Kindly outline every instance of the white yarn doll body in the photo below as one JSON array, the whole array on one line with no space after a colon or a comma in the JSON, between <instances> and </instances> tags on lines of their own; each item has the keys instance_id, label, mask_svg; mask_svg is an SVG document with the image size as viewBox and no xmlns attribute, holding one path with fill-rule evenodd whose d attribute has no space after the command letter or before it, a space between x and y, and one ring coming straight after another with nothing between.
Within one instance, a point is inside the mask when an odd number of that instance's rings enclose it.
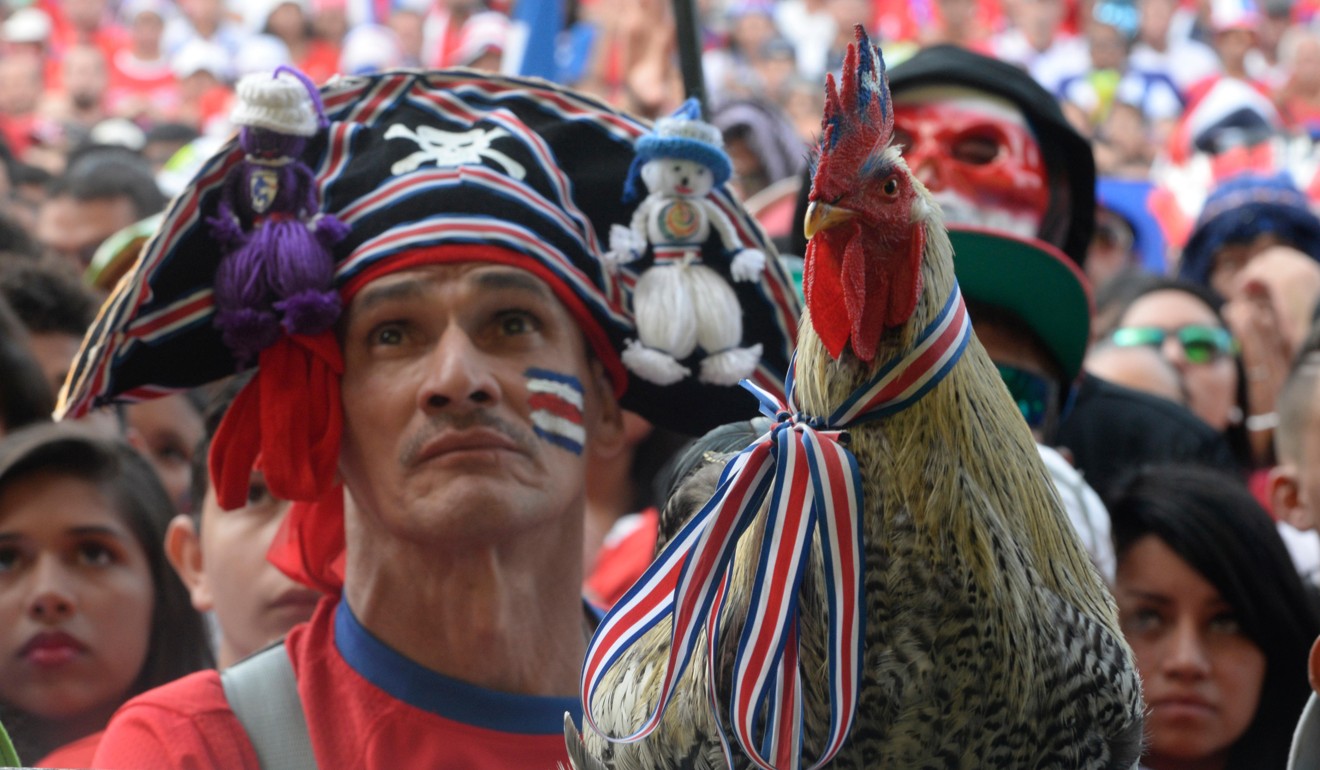
<instances>
[{"instance_id":1,"label":"white yarn doll body","mask_svg":"<svg viewBox=\"0 0 1320 770\"><path fill-rule=\"evenodd\" d=\"M704 352L698 377L702 382L732 386L753 373L761 355L761 346L739 347L743 336L742 311L735 292L724 276L703 261L703 247L714 227L726 252L736 253L728 267L734 281L757 281L764 271L765 256L760 250L744 248L730 220L709 197L718 179L714 169L696 158L656 157L641 165L639 175L649 193L636 210L629 227L615 225L611 231L609 260L618 264L640 258L649 246L654 264L637 279L632 297L638 338L628 343L622 355L625 366L641 376L660 385L671 385L692 373L682 362L700 347ZM686 141L695 141L696 128L706 129L709 125L685 119L680 126ZM659 121L656 132L664 136L674 136L674 118Z\"/></svg>"}]
</instances>

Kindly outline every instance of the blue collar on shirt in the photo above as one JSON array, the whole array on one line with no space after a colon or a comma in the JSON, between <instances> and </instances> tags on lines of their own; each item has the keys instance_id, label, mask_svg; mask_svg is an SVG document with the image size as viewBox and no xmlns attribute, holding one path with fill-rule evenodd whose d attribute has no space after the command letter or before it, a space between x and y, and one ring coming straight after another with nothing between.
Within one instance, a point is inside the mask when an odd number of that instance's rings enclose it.
<instances>
[{"instance_id":1,"label":"blue collar on shirt","mask_svg":"<svg viewBox=\"0 0 1320 770\"><path fill-rule=\"evenodd\" d=\"M577 698L518 695L490 690L436 673L394 651L360 624L342 598L336 610L334 631L337 649L348 665L372 684L399 700L452 721L488 730L511 733L545 735L562 734L564 713L581 714L581 704Z\"/></svg>"}]
</instances>

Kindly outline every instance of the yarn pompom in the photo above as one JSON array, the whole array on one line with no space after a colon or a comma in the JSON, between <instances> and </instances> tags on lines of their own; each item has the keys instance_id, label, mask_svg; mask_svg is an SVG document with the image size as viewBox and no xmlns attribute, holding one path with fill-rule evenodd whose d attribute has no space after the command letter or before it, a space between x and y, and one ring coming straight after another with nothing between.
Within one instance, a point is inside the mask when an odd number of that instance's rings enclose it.
<instances>
[{"instance_id":1,"label":"yarn pompom","mask_svg":"<svg viewBox=\"0 0 1320 770\"><path fill-rule=\"evenodd\" d=\"M281 324L274 312L247 307L238 307L230 309L217 310L215 325L220 331L223 340L241 366L247 366L255 361L260 352L276 342L281 337Z\"/></svg>"},{"instance_id":2,"label":"yarn pompom","mask_svg":"<svg viewBox=\"0 0 1320 770\"><path fill-rule=\"evenodd\" d=\"M322 291L308 289L289 296L285 299L275 303L275 308L283 314L282 325L289 334L317 334L330 328L338 318L341 310L341 303L338 293L332 290Z\"/></svg>"}]
</instances>

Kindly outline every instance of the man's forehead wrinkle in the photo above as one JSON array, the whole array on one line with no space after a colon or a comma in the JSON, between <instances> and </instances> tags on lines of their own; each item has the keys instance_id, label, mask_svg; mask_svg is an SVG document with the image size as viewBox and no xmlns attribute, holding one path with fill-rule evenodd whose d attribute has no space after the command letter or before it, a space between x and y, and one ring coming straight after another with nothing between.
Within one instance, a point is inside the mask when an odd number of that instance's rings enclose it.
<instances>
[{"instance_id":1,"label":"man's forehead wrinkle","mask_svg":"<svg viewBox=\"0 0 1320 770\"><path fill-rule=\"evenodd\" d=\"M365 287L354 300L351 309L357 313L365 312L383 304L403 300L411 300L423 297L426 292L426 281L416 277L412 277L386 282L378 281Z\"/></svg>"},{"instance_id":2,"label":"man's forehead wrinkle","mask_svg":"<svg viewBox=\"0 0 1320 770\"><path fill-rule=\"evenodd\" d=\"M440 272L433 269L421 269L407 274L385 277L368 284L352 302L352 311L361 313L390 302L422 299L430 293ZM554 295L543 281L523 270L503 267L475 267L457 279L469 282L480 290L516 290L535 294L546 300L554 299Z\"/></svg>"},{"instance_id":3,"label":"man's forehead wrinkle","mask_svg":"<svg viewBox=\"0 0 1320 770\"><path fill-rule=\"evenodd\" d=\"M547 299L553 298L553 294L544 282L524 270L512 269L490 269L479 271L472 276L472 280L481 288L492 289L514 289L536 293Z\"/></svg>"}]
</instances>

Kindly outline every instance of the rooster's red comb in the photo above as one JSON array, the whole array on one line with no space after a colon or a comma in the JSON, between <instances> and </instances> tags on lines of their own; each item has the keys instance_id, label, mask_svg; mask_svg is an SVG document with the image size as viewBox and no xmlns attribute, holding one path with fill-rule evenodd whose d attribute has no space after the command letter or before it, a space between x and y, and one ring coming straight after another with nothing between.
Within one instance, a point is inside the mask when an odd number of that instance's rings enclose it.
<instances>
[{"instance_id":1,"label":"rooster's red comb","mask_svg":"<svg viewBox=\"0 0 1320 770\"><path fill-rule=\"evenodd\" d=\"M893 112L884 60L877 48L873 46L863 26L859 24L854 27L856 42L848 46L843 65L841 89L837 87L832 72L826 79L826 100L822 122L822 134L816 177L827 176L830 159L838 155L848 156L853 163L873 150L887 146L893 134ZM840 144L848 145L848 152L835 152Z\"/></svg>"}]
</instances>

